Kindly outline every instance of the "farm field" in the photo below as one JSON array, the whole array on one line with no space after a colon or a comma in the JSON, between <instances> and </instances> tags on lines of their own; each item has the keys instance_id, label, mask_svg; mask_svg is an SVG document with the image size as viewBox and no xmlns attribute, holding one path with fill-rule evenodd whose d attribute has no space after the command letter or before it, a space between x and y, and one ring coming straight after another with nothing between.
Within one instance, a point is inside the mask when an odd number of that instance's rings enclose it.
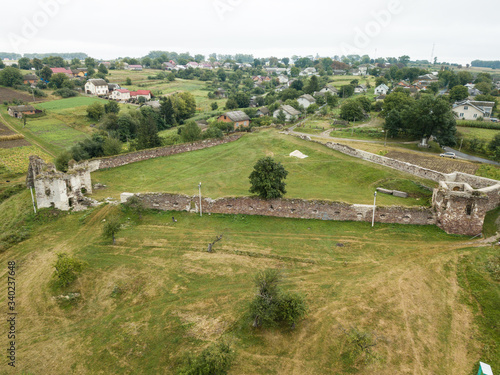
<instances>
[{"instance_id":1,"label":"farm field","mask_svg":"<svg viewBox=\"0 0 500 375\"><path fill-rule=\"evenodd\" d=\"M7 149L17 147L29 146L30 144L29 142L22 138L16 139L4 139L1 137L19 136L23 136L11 129L7 127L7 126L0 122L0 148Z\"/></svg>"},{"instance_id":2,"label":"farm field","mask_svg":"<svg viewBox=\"0 0 500 375\"><path fill-rule=\"evenodd\" d=\"M0 87L0 105L4 102L10 102L15 99L24 101L25 102L32 102L33 100L33 96L24 91L20 91L5 87ZM34 98L38 101L42 101L45 99L43 98Z\"/></svg>"},{"instance_id":3,"label":"farm field","mask_svg":"<svg viewBox=\"0 0 500 375\"><path fill-rule=\"evenodd\" d=\"M34 146L18 146L11 148L2 148L1 146L3 142L0 142L0 165L4 166L10 173L16 174L27 173L29 162L29 155L38 155L47 162L51 162L52 157L49 155L41 151L38 147Z\"/></svg>"},{"instance_id":4,"label":"farm field","mask_svg":"<svg viewBox=\"0 0 500 375\"><path fill-rule=\"evenodd\" d=\"M88 137L92 130L89 126L92 122L86 116L86 107L91 104L97 101L104 103L108 102L100 98L79 97L49 101L43 103L35 104L36 109L46 110L46 115L41 117L27 119L27 123L24 129L21 120L10 117L7 113L7 107L3 106L0 110L4 120L26 137L26 141L33 141L38 144L54 156L78 142Z\"/></svg>"},{"instance_id":5,"label":"farm field","mask_svg":"<svg viewBox=\"0 0 500 375\"><path fill-rule=\"evenodd\" d=\"M117 70L111 71L111 76L108 77L110 82L117 83L121 86L130 90L147 89L164 96L184 91L190 92L195 97L198 108L202 110L197 113L210 114L215 114L210 107L211 103L216 102L221 109L224 108L227 99L213 100L208 98L208 90L205 89L206 82L195 80L186 80L177 78L172 82L165 80L150 80L146 77L155 75L162 71L158 70L147 69L141 72ZM133 85L125 85L127 77L131 79Z\"/></svg>"},{"instance_id":6,"label":"farm field","mask_svg":"<svg viewBox=\"0 0 500 375\"><path fill-rule=\"evenodd\" d=\"M431 187L436 184L430 181L416 180L412 176L346 156L320 145L284 135L272 130L267 130L262 132L245 135L238 141L208 149L149 160L107 170L92 173L93 182L108 185L107 189L95 191L93 198L118 197L123 192L166 192L192 195L198 192L198 183L202 181L202 194L207 197L215 198L227 196L248 196L249 183L248 178L257 160L266 156L272 156L276 161L281 162L289 172L286 182L287 198L321 199L351 203L368 204L373 203L373 193L376 187L383 186L386 181L394 179L417 181ZM380 197L380 205L403 205L407 206L426 205L431 192L423 191L419 197L404 199L391 196ZM293 150L299 150L310 157L302 160L288 156Z\"/></svg>"},{"instance_id":7,"label":"farm field","mask_svg":"<svg viewBox=\"0 0 500 375\"><path fill-rule=\"evenodd\" d=\"M495 306L498 302L498 285L490 284L491 304L485 302L485 289L478 289L478 280L490 280L484 264L496 254L492 247L477 248L464 237L447 235L434 226L377 225L372 229L369 223L332 222L234 215L198 215L176 212L146 212L140 221L132 212L107 205L89 211L59 215L43 210L31 232L31 237L0 254L2 264L14 258L18 265L16 278L18 285L17 306L22 322L22 338L19 342L16 370L31 373L68 374L68 369L77 374L174 374L188 353L197 353L219 338L230 342L237 356L229 374L381 374L392 372L403 374L435 373L461 375L473 374L478 360L488 360L497 372L498 349L494 346L488 351L487 346L495 342L495 333L484 328L479 318L479 308L490 321L495 318ZM309 308L307 317L292 330L285 328L253 329L246 315L248 303L255 297L254 274L265 268L279 268L285 276L284 289L304 294ZM50 286L56 254L62 250L88 263L81 276L70 287L60 290ZM26 191L0 204L0 210L10 214L0 217L0 228L5 230L24 219L30 209L29 192ZM378 338L371 360L365 363L364 358L348 340L343 330L352 328ZM114 246L100 235L103 219L118 215L124 224ZM73 303L58 302L52 297L70 292L80 293L82 297ZM207 244L221 233L224 239L214 247L215 253L206 253ZM6 304L6 296L1 296L0 303ZM6 267L0 276L6 279Z\"/></svg>"}]
</instances>

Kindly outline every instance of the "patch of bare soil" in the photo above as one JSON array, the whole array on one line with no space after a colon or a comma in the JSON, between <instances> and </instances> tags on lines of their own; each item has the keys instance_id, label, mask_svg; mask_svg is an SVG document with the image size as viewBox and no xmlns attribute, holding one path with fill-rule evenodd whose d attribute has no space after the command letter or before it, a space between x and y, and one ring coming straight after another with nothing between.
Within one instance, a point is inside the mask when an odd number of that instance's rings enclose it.
<instances>
[{"instance_id":1,"label":"patch of bare soil","mask_svg":"<svg viewBox=\"0 0 500 375\"><path fill-rule=\"evenodd\" d=\"M9 102L15 99L24 101L25 102L32 102L34 98L30 95L24 92L20 92L13 89L4 87L0 87L0 102L8 101ZM36 101L41 101L40 98L35 98L38 100Z\"/></svg>"}]
</instances>

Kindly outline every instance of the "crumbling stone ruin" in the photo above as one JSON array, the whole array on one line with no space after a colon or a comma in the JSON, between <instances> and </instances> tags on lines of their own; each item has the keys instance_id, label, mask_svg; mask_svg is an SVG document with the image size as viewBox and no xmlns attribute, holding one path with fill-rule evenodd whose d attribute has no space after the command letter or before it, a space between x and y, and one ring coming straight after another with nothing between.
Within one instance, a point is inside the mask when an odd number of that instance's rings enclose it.
<instances>
[{"instance_id":1,"label":"crumbling stone ruin","mask_svg":"<svg viewBox=\"0 0 500 375\"><path fill-rule=\"evenodd\" d=\"M66 211L72 209L83 209L94 204L94 201L84 196L87 193L92 193L92 189L90 171L86 168L70 163L68 172L64 173L56 170L54 164L47 163L38 156L30 156L30 161L26 181L27 187L35 189L37 208L47 208L51 207Z\"/></svg>"}]
</instances>

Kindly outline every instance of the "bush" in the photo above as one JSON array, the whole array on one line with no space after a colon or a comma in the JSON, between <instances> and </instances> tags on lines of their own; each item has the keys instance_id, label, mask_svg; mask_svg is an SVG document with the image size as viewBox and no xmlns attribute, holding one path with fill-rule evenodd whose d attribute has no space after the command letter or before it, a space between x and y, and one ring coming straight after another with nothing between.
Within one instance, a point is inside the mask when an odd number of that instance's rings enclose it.
<instances>
[{"instance_id":1,"label":"bush","mask_svg":"<svg viewBox=\"0 0 500 375\"><path fill-rule=\"evenodd\" d=\"M78 276L78 274L82 272L84 268L87 264L84 262L76 259L72 257L65 253L57 253L57 261L53 265L55 269L53 276L56 280L55 281L55 285L61 287L65 287L71 284Z\"/></svg>"},{"instance_id":2,"label":"bush","mask_svg":"<svg viewBox=\"0 0 500 375\"><path fill-rule=\"evenodd\" d=\"M306 315L307 311L307 306L303 297L295 293L285 293L280 290L281 275L279 271L274 269L268 269L258 273L255 278L255 282L258 289L258 294L250 304L249 311L254 327L265 326L271 326L280 323L285 323L294 329L296 323Z\"/></svg>"},{"instance_id":3,"label":"bush","mask_svg":"<svg viewBox=\"0 0 500 375\"><path fill-rule=\"evenodd\" d=\"M120 153L122 149L122 144L118 139L114 138L107 138L104 142L102 148L103 148L103 152L105 156L109 156L116 155Z\"/></svg>"},{"instance_id":4,"label":"bush","mask_svg":"<svg viewBox=\"0 0 500 375\"><path fill-rule=\"evenodd\" d=\"M68 164L69 162L72 158L72 154L68 151L65 150L58 155L55 160L55 165L57 170L63 172L67 172L68 168Z\"/></svg>"},{"instance_id":5,"label":"bush","mask_svg":"<svg viewBox=\"0 0 500 375\"><path fill-rule=\"evenodd\" d=\"M279 198L286 194L285 188L286 184L283 180L287 177L288 173L281 164L276 162L270 157L266 157L261 159L256 163L252 172L249 177L251 185L250 189L250 193L256 193L261 199L270 199Z\"/></svg>"},{"instance_id":6,"label":"bush","mask_svg":"<svg viewBox=\"0 0 500 375\"><path fill-rule=\"evenodd\" d=\"M202 351L201 355L188 357L186 364L180 368L177 372L178 375L219 375L226 374L232 363L235 357L235 353L229 344L224 342L217 342Z\"/></svg>"},{"instance_id":7,"label":"bush","mask_svg":"<svg viewBox=\"0 0 500 375\"><path fill-rule=\"evenodd\" d=\"M54 90L54 95L61 96L59 97L65 98L74 97L78 95L79 94L75 91L68 88L62 88L55 91Z\"/></svg>"}]
</instances>

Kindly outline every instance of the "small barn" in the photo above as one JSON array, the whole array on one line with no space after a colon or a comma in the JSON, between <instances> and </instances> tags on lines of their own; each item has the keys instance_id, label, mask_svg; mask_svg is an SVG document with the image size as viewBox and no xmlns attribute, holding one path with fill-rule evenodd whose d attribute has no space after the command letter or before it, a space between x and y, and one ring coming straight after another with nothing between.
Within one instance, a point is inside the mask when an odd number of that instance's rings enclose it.
<instances>
[{"instance_id":1,"label":"small barn","mask_svg":"<svg viewBox=\"0 0 500 375\"><path fill-rule=\"evenodd\" d=\"M220 116L219 116L217 120L223 122L228 122L233 123L235 129L239 127L248 127L250 123L250 119L248 115L244 112L240 111L231 111L233 112L228 112Z\"/></svg>"}]
</instances>

